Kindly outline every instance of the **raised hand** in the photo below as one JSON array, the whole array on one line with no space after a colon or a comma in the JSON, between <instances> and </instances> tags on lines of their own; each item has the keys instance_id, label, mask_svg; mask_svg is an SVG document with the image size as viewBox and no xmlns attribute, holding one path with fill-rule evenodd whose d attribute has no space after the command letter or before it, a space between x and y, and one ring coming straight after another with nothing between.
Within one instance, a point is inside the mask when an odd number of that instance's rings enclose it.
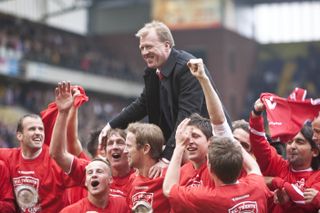
<instances>
[{"instance_id":1,"label":"raised hand","mask_svg":"<svg viewBox=\"0 0 320 213\"><path fill-rule=\"evenodd\" d=\"M199 79L200 78L205 78L206 76L205 70L204 67L203 61L200 57L199 59L190 59L188 63L187 64L192 74L193 75L197 78Z\"/></svg>"},{"instance_id":2,"label":"raised hand","mask_svg":"<svg viewBox=\"0 0 320 213\"><path fill-rule=\"evenodd\" d=\"M263 103L260 99L257 99L254 104L254 109L259 112L261 112L265 110L265 107Z\"/></svg>"},{"instance_id":3,"label":"raised hand","mask_svg":"<svg viewBox=\"0 0 320 213\"><path fill-rule=\"evenodd\" d=\"M58 85L55 90L55 102L58 108L58 111L61 112L68 112L72 106L73 105L73 101L74 99L71 93L71 89L70 82L68 82L62 81L64 82L59 82Z\"/></svg>"},{"instance_id":4,"label":"raised hand","mask_svg":"<svg viewBox=\"0 0 320 213\"><path fill-rule=\"evenodd\" d=\"M185 118L178 126L177 128L175 137L176 141L176 145L179 146L177 145L183 146L187 146L189 144L190 140L191 134L190 130L188 131L187 127L190 120L189 118Z\"/></svg>"}]
</instances>

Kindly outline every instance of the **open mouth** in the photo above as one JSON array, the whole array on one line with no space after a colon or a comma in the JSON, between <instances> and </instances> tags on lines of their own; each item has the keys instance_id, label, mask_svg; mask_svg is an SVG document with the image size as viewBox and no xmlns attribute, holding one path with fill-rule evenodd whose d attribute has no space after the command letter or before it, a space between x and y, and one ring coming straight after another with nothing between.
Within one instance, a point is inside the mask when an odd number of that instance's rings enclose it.
<instances>
[{"instance_id":1,"label":"open mouth","mask_svg":"<svg viewBox=\"0 0 320 213\"><path fill-rule=\"evenodd\" d=\"M99 181L95 180L91 182L91 186L94 187L98 186L99 185Z\"/></svg>"},{"instance_id":2,"label":"open mouth","mask_svg":"<svg viewBox=\"0 0 320 213\"><path fill-rule=\"evenodd\" d=\"M121 156L121 154L119 153L113 153L112 156L112 158L119 159Z\"/></svg>"}]
</instances>

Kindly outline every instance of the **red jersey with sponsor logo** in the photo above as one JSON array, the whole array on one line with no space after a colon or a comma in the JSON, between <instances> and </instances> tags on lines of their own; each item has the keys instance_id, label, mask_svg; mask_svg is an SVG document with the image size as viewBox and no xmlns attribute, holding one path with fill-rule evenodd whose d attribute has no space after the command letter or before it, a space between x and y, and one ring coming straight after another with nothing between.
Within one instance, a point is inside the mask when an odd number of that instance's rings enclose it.
<instances>
[{"instance_id":1,"label":"red jersey with sponsor logo","mask_svg":"<svg viewBox=\"0 0 320 213\"><path fill-rule=\"evenodd\" d=\"M206 162L202 164L200 168L199 169L195 169L192 163L188 162L181 167L180 180L180 186L185 186L189 188L202 186L206 186L214 188L215 185L213 180L211 178Z\"/></svg>"},{"instance_id":2,"label":"red jersey with sponsor logo","mask_svg":"<svg viewBox=\"0 0 320 213\"><path fill-rule=\"evenodd\" d=\"M218 212L216 213L225 212L231 213L246 212L267 212L267 198L270 192L264 182L264 178L258 175L250 174L236 182L238 183L221 186L217 186L213 189L208 187L201 187L189 188L182 186L174 185L169 194L169 199L173 209L177 209L184 212Z\"/></svg>"},{"instance_id":3,"label":"red jersey with sponsor logo","mask_svg":"<svg viewBox=\"0 0 320 213\"><path fill-rule=\"evenodd\" d=\"M85 213L89 212L106 213L125 213L129 212L128 206L127 206L125 198L121 197L111 197L110 195L108 205L104 208L99 208L93 205L88 199L89 198L84 198L76 203L73 204L63 209L60 213Z\"/></svg>"},{"instance_id":4,"label":"red jersey with sponsor logo","mask_svg":"<svg viewBox=\"0 0 320 213\"><path fill-rule=\"evenodd\" d=\"M110 186L110 194L113 195L119 195L123 197L127 197L128 191L130 187L132 179L130 179L130 177L134 172L134 170L132 168L129 173L126 176L122 177L113 177L113 180Z\"/></svg>"},{"instance_id":5,"label":"red jersey with sponsor logo","mask_svg":"<svg viewBox=\"0 0 320 213\"><path fill-rule=\"evenodd\" d=\"M113 177L113 181L110 186L110 195L126 197L128 193L128 190L131 184L130 180L131 182L130 175L135 171L131 170L128 174L127 176L121 177ZM71 176L79 182L84 186L85 180L85 169L86 167L91 161L74 157L74 158L71 171L69 175Z\"/></svg>"},{"instance_id":6,"label":"red jersey with sponsor logo","mask_svg":"<svg viewBox=\"0 0 320 213\"><path fill-rule=\"evenodd\" d=\"M3 213L14 213L15 211L14 198L12 186L10 178L10 174L8 169L4 162L2 161L0 161L0 188L1 186L0 195L0 212Z\"/></svg>"},{"instance_id":7,"label":"red jersey with sponsor logo","mask_svg":"<svg viewBox=\"0 0 320 213\"><path fill-rule=\"evenodd\" d=\"M159 178L152 179L139 175L134 174L129 178L133 178L131 186L127 199L128 204L130 209L136 208L140 205L147 209L152 208L154 213L161 213L170 212L171 207L170 206L168 199L164 196L162 188L163 183L165 175L165 170L163 170Z\"/></svg>"},{"instance_id":8,"label":"red jersey with sponsor logo","mask_svg":"<svg viewBox=\"0 0 320 213\"><path fill-rule=\"evenodd\" d=\"M17 202L20 208L21 212L28 212L32 213L41 212L56 212L60 210L65 206L62 197L64 192L67 187L71 187L77 184L58 166L54 160L50 158L48 147L44 144L40 155L34 159L23 159L21 148L0 149L0 158L5 161L9 168L11 178Z\"/></svg>"}]
</instances>

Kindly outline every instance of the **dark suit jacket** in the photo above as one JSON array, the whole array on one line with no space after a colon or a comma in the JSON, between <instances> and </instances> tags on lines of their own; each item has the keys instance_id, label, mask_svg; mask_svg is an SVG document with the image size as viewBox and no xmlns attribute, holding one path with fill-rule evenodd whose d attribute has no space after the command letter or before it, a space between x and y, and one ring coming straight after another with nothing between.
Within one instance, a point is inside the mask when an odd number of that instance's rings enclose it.
<instances>
[{"instance_id":1,"label":"dark suit jacket","mask_svg":"<svg viewBox=\"0 0 320 213\"><path fill-rule=\"evenodd\" d=\"M160 100L160 82L155 69L146 68L144 78L145 86L141 95L137 99L124 109L121 111L122 112L109 123L112 128L126 128L129 123L141 120L143 118L147 115L150 123L158 125L162 130L167 141L162 156L170 160L175 146L175 132L176 128L183 119L189 116L193 113L197 113L205 117L208 117L204 94L198 80L192 75L187 66L188 60L195 57L184 51L177 50L173 48L167 61L161 71L161 72L164 77L161 81L162 87L165 90L162 96L162 100ZM174 129L170 130L166 128L162 118L161 120L161 113L171 119L171 125ZM160 101L165 101L163 102L169 105L161 112ZM206 71L210 78L210 74Z\"/></svg>"}]
</instances>

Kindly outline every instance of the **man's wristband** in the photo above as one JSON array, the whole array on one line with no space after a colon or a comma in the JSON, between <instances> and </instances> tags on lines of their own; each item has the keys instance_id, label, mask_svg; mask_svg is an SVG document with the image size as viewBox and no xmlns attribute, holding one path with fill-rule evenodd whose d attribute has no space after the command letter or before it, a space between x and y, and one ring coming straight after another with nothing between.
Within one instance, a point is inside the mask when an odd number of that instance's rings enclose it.
<instances>
[{"instance_id":1,"label":"man's wristband","mask_svg":"<svg viewBox=\"0 0 320 213\"><path fill-rule=\"evenodd\" d=\"M253 107L252 109L253 113L257 116L261 116L262 112L263 111L258 111Z\"/></svg>"}]
</instances>

